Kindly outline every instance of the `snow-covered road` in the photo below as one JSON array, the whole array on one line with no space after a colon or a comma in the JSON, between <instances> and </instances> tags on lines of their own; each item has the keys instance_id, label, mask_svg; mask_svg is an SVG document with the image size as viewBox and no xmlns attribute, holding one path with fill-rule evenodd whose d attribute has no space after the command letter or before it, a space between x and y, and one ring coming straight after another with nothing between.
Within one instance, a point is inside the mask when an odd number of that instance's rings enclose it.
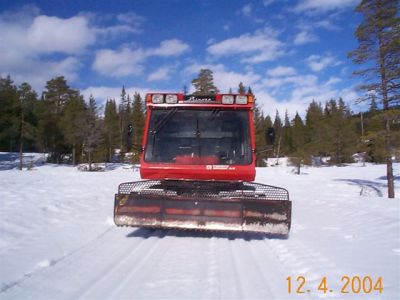
<instances>
[{"instance_id":1,"label":"snow-covered road","mask_svg":"<svg viewBox=\"0 0 400 300\"><path fill-rule=\"evenodd\" d=\"M362 165L355 164L347 167L305 168L302 175L293 175L290 167L283 166L257 169L257 182L285 187L289 190L293 206L292 230L289 239L278 239L252 234L213 233L190 231L117 228L112 223L113 196L119 182L139 180L139 175L126 166L109 166L109 171L98 173L79 172L73 167L46 165L36 167L34 171L1 170L0 178L0 299L254 299L400 299L400 210L399 199L385 199L385 165ZM370 277L373 283L382 278L382 294L378 290L353 292L351 282L346 288L344 276L365 278ZM325 276L327 281L327 294L317 288ZM396 163L395 170L398 188L400 165ZM288 276L291 276L291 294L288 290ZM304 276L305 284L299 288L302 279L298 276ZM297 288L305 293L296 293Z\"/></svg>"}]
</instances>

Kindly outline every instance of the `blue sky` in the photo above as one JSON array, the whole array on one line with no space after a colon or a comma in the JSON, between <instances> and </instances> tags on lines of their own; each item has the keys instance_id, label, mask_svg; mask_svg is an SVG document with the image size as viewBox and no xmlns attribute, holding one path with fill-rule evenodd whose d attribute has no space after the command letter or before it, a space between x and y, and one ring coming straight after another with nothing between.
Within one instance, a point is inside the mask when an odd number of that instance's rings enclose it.
<instances>
[{"instance_id":1,"label":"blue sky","mask_svg":"<svg viewBox=\"0 0 400 300\"><path fill-rule=\"evenodd\" d=\"M360 79L351 76L356 67L347 57L347 52L358 47L353 33L362 18L353 11L358 0L303 0L213 1L209 0L109 1L14 1L0 1L0 74L5 77L8 73L17 84L27 80L40 94L47 80L59 75L64 75L72 87L80 89L87 99L91 93L101 104L109 97L118 98L123 84L129 93L153 91L181 91L185 85L191 88L191 80L195 78L201 68L209 68L213 71L216 85L224 93L231 88L235 91L240 81L251 87L265 112L274 115L276 108L283 114L286 109L292 117L297 110L303 114L308 104L314 99L321 102L341 96L351 105L358 96L355 88ZM355 110L361 109L352 105Z\"/></svg>"}]
</instances>

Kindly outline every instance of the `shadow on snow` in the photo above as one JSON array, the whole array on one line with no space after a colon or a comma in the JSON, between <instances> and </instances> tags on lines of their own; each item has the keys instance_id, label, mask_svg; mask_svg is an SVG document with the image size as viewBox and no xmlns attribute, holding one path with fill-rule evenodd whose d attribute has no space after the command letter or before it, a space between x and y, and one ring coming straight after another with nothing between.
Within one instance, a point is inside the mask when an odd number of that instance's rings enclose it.
<instances>
[{"instance_id":1,"label":"shadow on snow","mask_svg":"<svg viewBox=\"0 0 400 300\"><path fill-rule=\"evenodd\" d=\"M383 194L381 190L382 188L386 188L386 185L382 183L377 182L368 180L356 179L336 179L335 181L345 182L351 185L359 186L360 188L360 195L362 195L368 191L372 192L373 193L377 196L379 197L383 197Z\"/></svg>"},{"instance_id":2,"label":"shadow on snow","mask_svg":"<svg viewBox=\"0 0 400 300\"><path fill-rule=\"evenodd\" d=\"M289 237L285 235L268 234L262 233L238 232L220 232L216 231L194 230L165 229L161 228L139 228L134 230L130 233L125 236L128 238L137 237L146 239L152 237L162 238L166 237L189 238L209 238L207 239L214 238L233 240L242 240L249 241L254 240L277 239L286 239Z\"/></svg>"}]
</instances>

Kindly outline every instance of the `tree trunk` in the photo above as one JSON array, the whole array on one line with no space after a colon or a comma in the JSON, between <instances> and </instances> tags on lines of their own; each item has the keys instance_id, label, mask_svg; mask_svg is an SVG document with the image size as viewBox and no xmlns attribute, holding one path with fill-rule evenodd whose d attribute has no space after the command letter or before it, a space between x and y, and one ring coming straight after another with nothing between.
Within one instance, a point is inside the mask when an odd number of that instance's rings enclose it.
<instances>
[{"instance_id":1,"label":"tree trunk","mask_svg":"<svg viewBox=\"0 0 400 300\"><path fill-rule=\"evenodd\" d=\"M389 146L391 145L390 140L391 135L390 126L390 121L389 116L385 116L386 122L386 136L385 140L386 146L386 154L387 174L388 194L388 198L395 198L394 183L393 168L392 163L392 159L390 151L391 147Z\"/></svg>"},{"instance_id":2,"label":"tree trunk","mask_svg":"<svg viewBox=\"0 0 400 300\"><path fill-rule=\"evenodd\" d=\"M19 169L22 170L23 166L23 145L22 136L20 142L19 156L20 160L19 165Z\"/></svg>"},{"instance_id":3,"label":"tree trunk","mask_svg":"<svg viewBox=\"0 0 400 300\"><path fill-rule=\"evenodd\" d=\"M24 119L23 108L21 104L21 111L20 128L20 139L19 156L20 160L19 165L19 169L22 170L23 166L23 148L24 126Z\"/></svg>"},{"instance_id":4,"label":"tree trunk","mask_svg":"<svg viewBox=\"0 0 400 300\"><path fill-rule=\"evenodd\" d=\"M279 165L280 147L281 145L281 137L280 135L278 142L278 147L276 155L276 160L277 158L276 162L276 165Z\"/></svg>"},{"instance_id":5,"label":"tree trunk","mask_svg":"<svg viewBox=\"0 0 400 300\"><path fill-rule=\"evenodd\" d=\"M92 171L91 164L91 151L88 151L88 159L89 171Z\"/></svg>"},{"instance_id":6,"label":"tree trunk","mask_svg":"<svg viewBox=\"0 0 400 300\"><path fill-rule=\"evenodd\" d=\"M395 198L394 185L394 180L392 163L391 152L391 140L390 119L388 114L386 112L385 117L385 132L386 130L385 139L386 160L387 168L387 174L388 194L388 198ZM382 99L384 111L388 112L389 108L389 103L387 85L388 84L386 74L386 65L385 60L384 49L385 45L382 37L382 32L380 32L378 36L379 42L379 61L380 65L381 85Z\"/></svg>"},{"instance_id":7,"label":"tree trunk","mask_svg":"<svg viewBox=\"0 0 400 300\"><path fill-rule=\"evenodd\" d=\"M76 149L75 145L73 145L72 154L73 165L75 166L76 164Z\"/></svg>"}]
</instances>

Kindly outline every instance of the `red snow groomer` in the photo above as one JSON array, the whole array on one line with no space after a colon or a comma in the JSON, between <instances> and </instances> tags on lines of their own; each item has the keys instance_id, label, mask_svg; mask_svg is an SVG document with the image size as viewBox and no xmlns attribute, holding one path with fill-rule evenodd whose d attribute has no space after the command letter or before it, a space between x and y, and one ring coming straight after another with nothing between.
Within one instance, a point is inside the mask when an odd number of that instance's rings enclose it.
<instances>
[{"instance_id":1,"label":"red snow groomer","mask_svg":"<svg viewBox=\"0 0 400 300\"><path fill-rule=\"evenodd\" d=\"M115 196L114 219L116 225L121 226L174 228L209 230L257 232L281 235L288 235L291 223L291 205L287 189L252 182L255 178L255 166L256 156L253 117L254 99L253 95L232 94L218 94L207 96L188 95L169 93L148 93L146 97L146 117L142 148L140 172L143 181L123 183L119 185L118 192Z\"/></svg>"}]
</instances>

